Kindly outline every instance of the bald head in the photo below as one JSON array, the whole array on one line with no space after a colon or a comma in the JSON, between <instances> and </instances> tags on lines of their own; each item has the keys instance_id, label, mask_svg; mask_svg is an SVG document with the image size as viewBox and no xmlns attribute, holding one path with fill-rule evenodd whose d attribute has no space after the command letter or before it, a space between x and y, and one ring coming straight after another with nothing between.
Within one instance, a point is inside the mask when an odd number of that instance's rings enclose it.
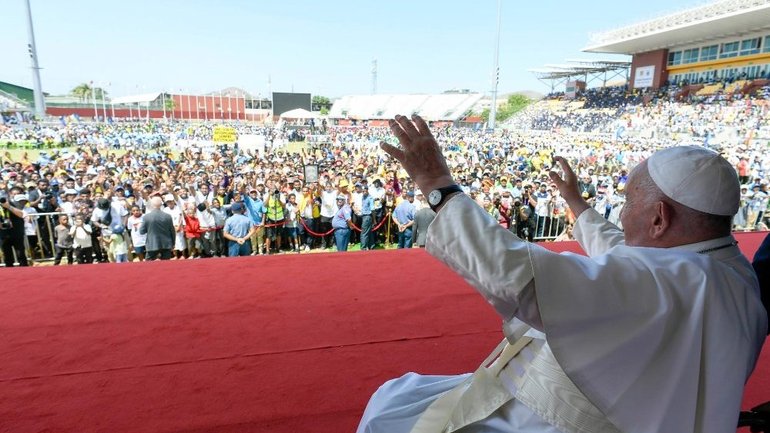
<instances>
[{"instance_id":1,"label":"bald head","mask_svg":"<svg viewBox=\"0 0 770 433\"><path fill-rule=\"evenodd\" d=\"M152 210L159 209L161 208L162 204L162 200L159 196L155 196L150 199L149 204L149 205Z\"/></svg>"}]
</instances>

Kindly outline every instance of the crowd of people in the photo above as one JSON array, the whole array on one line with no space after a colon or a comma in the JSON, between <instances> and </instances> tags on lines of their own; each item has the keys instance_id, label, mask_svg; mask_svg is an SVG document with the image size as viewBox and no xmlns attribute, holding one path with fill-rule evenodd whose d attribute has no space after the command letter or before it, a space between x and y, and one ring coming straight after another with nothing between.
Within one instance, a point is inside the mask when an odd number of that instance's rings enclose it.
<instances>
[{"instance_id":1,"label":"crowd of people","mask_svg":"<svg viewBox=\"0 0 770 433\"><path fill-rule=\"evenodd\" d=\"M306 251L330 248L345 250L351 244L367 250L389 245L408 247L422 238L431 217L425 195L377 144L381 141L395 142L387 127L329 127L322 136L303 129L301 135L314 138L302 146L286 147L295 129L240 123L227 124L241 136L247 134L263 137L264 146L259 149L212 143L214 123L137 121L112 123L58 122L0 126L0 143L16 140L37 142L43 150L37 156L4 154L0 171L0 197L5 198L0 235L16 231L15 242L3 242L6 265L22 261L22 251L36 258L53 257L55 263L144 260L146 237L140 230L153 197L161 199L161 209L172 217L175 237L170 256L176 259L231 255L226 220L241 211L250 221L247 246L238 249L238 255ZM617 89L591 91L584 101L601 108L573 108L574 101L555 101L553 97L535 104L507 125L517 127L492 133L466 128L444 127L433 131L447 156L447 163L463 190L503 226L529 241L570 239L573 216L547 175L556 154L566 157L578 172L583 193L594 208L616 225L625 202L625 178L630 170L657 149L668 145L697 143L717 149L735 166L743 183L742 207L734 220L735 229L752 230L766 228L770 155L765 150L770 134L767 99L755 98L692 104L661 98L643 105L636 96L619 96ZM24 213L21 223L7 207L18 207Z\"/></svg>"}]
</instances>

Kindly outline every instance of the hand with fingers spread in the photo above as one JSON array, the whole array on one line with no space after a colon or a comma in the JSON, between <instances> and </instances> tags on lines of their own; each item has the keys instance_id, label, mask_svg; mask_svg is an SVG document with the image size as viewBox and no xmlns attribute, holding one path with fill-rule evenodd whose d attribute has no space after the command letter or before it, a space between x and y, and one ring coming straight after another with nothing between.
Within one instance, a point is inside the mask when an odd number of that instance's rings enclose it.
<instances>
[{"instance_id":1,"label":"hand with fingers spread","mask_svg":"<svg viewBox=\"0 0 770 433\"><path fill-rule=\"evenodd\" d=\"M564 179L558 173L552 170L548 173L551 180L557 187L561 195L566 201L569 207L577 218L582 212L590 207L581 195L578 186L578 179L576 175L565 158L556 155L553 159L561 168L564 174Z\"/></svg>"},{"instance_id":2,"label":"hand with fingers spread","mask_svg":"<svg viewBox=\"0 0 770 433\"><path fill-rule=\"evenodd\" d=\"M399 141L401 149L384 142L379 143L382 149L401 163L409 175L419 187L423 191L429 192L435 189L448 186L454 184L451 174L437 142L430 131L425 121L419 115L413 115L411 120L405 116L399 115L389 121L390 129Z\"/></svg>"}]
</instances>

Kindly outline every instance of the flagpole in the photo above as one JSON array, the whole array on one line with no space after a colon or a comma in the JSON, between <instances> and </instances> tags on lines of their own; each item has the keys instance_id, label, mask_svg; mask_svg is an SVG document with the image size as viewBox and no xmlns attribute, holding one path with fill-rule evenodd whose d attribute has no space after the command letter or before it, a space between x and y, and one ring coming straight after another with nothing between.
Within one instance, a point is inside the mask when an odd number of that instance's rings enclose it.
<instances>
[{"instance_id":1,"label":"flagpole","mask_svg":"<svg viewBox=\"0 0 770 433\"><path fill-rule=\"evenodd\" d=\"M228 91L228 112L229 120L232 121L232 114L231 97L231 93L232 92Z\"/></svg>"},{"instance_id":2,"label":"flagpole","mask_svg":"<svg viewBox=\"0 0 770 433\"><path fill-rule=\"evenodd\" d=\"M111 116L114 122L115 117L114 102L112 96L111 99ZM108 83L111 93L112 92L112 88L111 83Z\"/></svg>"},{"instance_id":3,"label":"flagpole","mask_svg":"<svg viewBox=\"0 0 770 433\"><path fill-rule=\"evenodd\" d=\"M494 59L493 81L494 80L492 96L492 104L490 108L490 112L488 124L488 129L494 130L496 125L497 103L497 97L499 77L499 54L500 44L501 22L501 14L502 0L498 0L497 17L497 29Z\"/></svg>"},{"instance_id":4,"label":"flagpole","mask_svg":"<svg viewBox=\"0 0 770 433\"><path fill-rule=\"evenodd\" d=\"M94 112L94 122L98 122L98 111L96 103L95 94L94 84L93 81L90 81L90 88L92 101Z\"/></svg>"},{"instance_id":5,"label":"flagpole","mask_svg":"<svg viewBox=\"0 0 770 433\"><path fill-rule=\"evenodd\" d=\"M105 100L104 89L104 85L100 86L100 90L102 99L102 103L103 115L105 122L107 118L106 102Z\"/></svg>"},{"instance_id":6,"label":"flagpole","mask_svg":"<svg viewBox=\"0 0 770 433\"><path fill-rule=\"evenodd\" d=\"M237 114L236 119L239 120L240 120L240 105L241 95L238 95L237 99L236 100L236 106Z\"/></svg>"}]
</instances>

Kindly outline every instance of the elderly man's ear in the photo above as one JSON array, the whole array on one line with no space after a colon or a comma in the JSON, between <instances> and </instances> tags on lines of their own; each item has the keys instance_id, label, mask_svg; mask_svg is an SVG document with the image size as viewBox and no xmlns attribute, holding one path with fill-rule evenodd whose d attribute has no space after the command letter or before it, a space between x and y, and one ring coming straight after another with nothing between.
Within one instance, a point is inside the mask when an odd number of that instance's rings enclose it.
<instances>
[{"instance_id":1,"label":"elderly man's ear","mask_svg":"<svg viewBox=\"0 0 770 433\"><path fill-rule=\"evenodd\" d=\"M671 228L674 216L674 210L672 206L662 201L657 201L654 206L654 211L652 217L652 223L650 226L649 231L650 238L658 240L662 238L667 232Z\"/></svg>"}]
</instances>

